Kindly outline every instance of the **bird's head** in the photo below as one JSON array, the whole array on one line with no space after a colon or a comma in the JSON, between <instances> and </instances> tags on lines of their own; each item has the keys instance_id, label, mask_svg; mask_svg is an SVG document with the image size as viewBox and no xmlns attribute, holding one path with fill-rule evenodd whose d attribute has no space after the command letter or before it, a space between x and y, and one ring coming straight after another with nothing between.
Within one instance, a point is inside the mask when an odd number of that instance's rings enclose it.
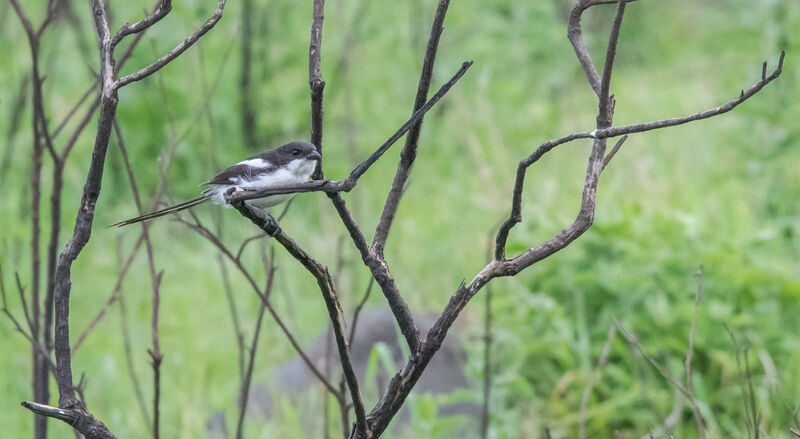
<instances>
[{"instance_id":1,"label":"bird's head","mask_svg":"<svg viewBox=\"0 0 800 439\"><path fill-rule=\"evenodd\" d=\"M299 141L295 141L281 146L273 151L274 153L280 157L282 162L287 163L296 160L303 160L318 161L322 158L320 154L312 143Z\"/></svg>"},{"instance_id":2,"label":"bird's head","mask_svg":"<svg viewBox=\"0 0 800 439\"><path fill-rule=\"evenodd\" d=\"M269 161L279 166L284 166L299 177L306 178L311 176L321 158L320 154L312 143L299 141L295 141L284 145L268 153L269 157Z\"/></svg>"}]
</instances>

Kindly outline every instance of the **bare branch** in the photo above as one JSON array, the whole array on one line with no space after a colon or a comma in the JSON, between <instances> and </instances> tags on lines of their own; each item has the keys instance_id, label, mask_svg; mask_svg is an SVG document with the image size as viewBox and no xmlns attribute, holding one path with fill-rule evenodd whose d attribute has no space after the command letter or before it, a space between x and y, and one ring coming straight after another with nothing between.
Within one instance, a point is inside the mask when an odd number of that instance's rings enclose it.
<instances>
[{"instance_id":1,"label":"bare branch","mask_svg":"<svg viewBox=\"0 0 800 439\"><path fill-rule=\"evenodd\" d=\"M336 210L356 247L360 252L363 262L370 270L377 283L381 288L402 333L408 344L412 357L418 354L420 347L419 331L416 326L410 309L402 297L386 263L373 249L369 248L361 231L346 206L345 202L338 192L330 196Z\"/></svg>"},{"instance_id":2,"label":"bare branch","mask_svg":"<svg viewBox=\"0 0 800 439\"><path fill-rule=\"evenodd\" d=\"M688 397L690 404L698 429L699 436L705 439L705 428L703 423L702 416L696 404L694 393L691 367L691 363L693 354L696 330L697 324L698 310L702 294L702 265L695 274L697 284L697 288L694 305L694 311L690 331L689 343L684 363L685 373L686 388L689 394Z\"/></svg>"},{"instance_id":3,"label":"bare branch","mask_svg":"<svg viewBox=\"0 0 800 439\"><path fill-rule=\"evenodd\" d=\"M512 206L511 213L508 218L498 230L496 241L495 259L499 261L505 259L505 245L510 231L517 223L521 222L521 203L525 177L527 168L537 161L545 154L557 146L574 140L587 138L602 139L674 126L723 114L731 110L760 91L763 87L778 77L782 71L784 52L782 52L778 66L772 74L761 80L732 100L725 104L708 110L681 117L637 124L599 129L589 132L581 132L575 133L545 142L538 147L531 155L520 161L518 166L514 188L512 194ZM569 229L563 231L547 242L529 250L514 259L514 263L506 267L512 269L506 275L510 276L556 251L556 247L562 248L574 240L576 231L578 232L581 224L574 224ZM561 247L563 240L572 238ZM612 149L610 156L617 153Z\"/></svg>"},{"instance_id":4,"label":"bare branch","mask_svg":"<svg viewBox=\"0 0 800 439\"><path fill-rule=\"evenodd\" d=\"M138 81L147 77L161 69L180 55L200 39L204 35L214 27L221 18L227 0L218 0L218 5L212 16L194 33L166 54L151 64L135 72L118 79L114 84L116 90L132 82Z\"/></svg>"},{"instance_id":5,"label":"bare branch","mask_svg":"<svg viewBox=\"0 0 800 439\"><path fill-rule=\"evenodd\" d=\"M537 161L545 154L555 147L562 144L567 143L580 138L588 138L588 133L579 133L565 136L558 139L550 140L542 144L530 155L519 162L516 174L515 185L512 194L512 207L510 216L501 226L498 231L496 239L495 260L501 260L505 259L505 247L509 232L514 226L522 220L521 213L522 194L524 187L524 181L527 168Z\"/></svg>"},{"instance_id":6,"label":"bare branch","mask_svg":"<svg viewBox=\"0 0 800 439\"><path fill-rule=\"evenodd\" d=\"M138 376L134 368L130 334L127 321L127 316L124 299L121 295L118 300L120 315L120 329L123 342L125 360L131 382L139 409L148 431L152 430L152 424L144 400Z\"/></svg>"},{"instance_id":7,"label":"bare branch","mask_svg":"<svg viewBox=\"0 0 800 439\"><path fill-rule=\"evenodd\" d=\"M97 84L93 83L79 99L73 107L69 110L67 114L52 133L53 138L57 137L66 125L77 112L77 111L95 90L96 90ZM95 100L96 104L95 103L94 108L99 102L99 98Z\"/></svg>"},{"instance_id":8,"label":"bare branch","mask_svg":"<svg viewBox=\"0 0 800 439\"><path fill-rule=\"evenodd\" d=\"M618 40L621 25L627 0L619 0L608 43L603 73L600 84L599 103L599 109L597 121L597 127L600 128L611 126L613 111L613 97L609 97L613 65L615 59Z\"/></svg>"},{"instance_id":9,"label":"bare branch","mask_svg":"<svg viewBox=\"0 0 800 439\"><path fill-rule=\"evenodd\" d=\"M379 256L383 256L385 243L407 181L412 166L415 160L419 137L423 120L421 117L411 128L406 137L405 145L401 151L400 158L392 185L384 206L373 240L372 247ZM425 104L433 75L433 68L445 17L449 6L449 0L439 0L435 14L427 46L413 110L415 112Z\"/></svg>"},{"instance_id":10,"label":"bare branch","mask_svg":"<svg viewBox=\"0 0 800 439\"><path fill-rule=\"evenodd\" d=\"M320 65L321 61L322 28L324 17L324 0L314 0L313 5L313 18L312 22L309 52L309 84L311 91L311 143L315 145L319 153L322 154L323 118L323 94L325 83L322 79ZM312 178L316 180L323 178L322 163L320 160Z\"/></svg>"},{"instance_id":11,"label":"bare branch","mask_svg":"<svg viewBox=\"0 0 800 439\"><path fill-rule=\"evenodd\" d=\"M353 170L347 179L343 181L323 180L317 180L295 185L276 186L267 190L253 191L241 191L235 192L227 197L229 203L235 203L247 200L262 198L268 195L308 192L324 192L328 193L343 192L348 192L354 188L359 178L400 138L427 112L439 101L466 72L473 63L469 61L464 63L458 72L446 83L436 93L426 104L412 115L410 119L397 130L391 137L366 159ZM584 137L590 137L587 132Z\"/></svg>"},{"instance_id":12,"label":"bare branch","mask_svg":"<svg viewBox=\"0 0 800 439\"><path fill-rule=\"evenodd\" d=\"M492 333L492 311L491 306L492 292L491 285L487 285L487 290L485 296L484 313L484 331L483 342L484 346L483 359L483 395L481 419L481 439L489 439L490 413L490 398L492 383L492 378L491 345L493 340Z\"/></svg>"},{"instance_id":13,"label":"bare branch","mask_svg":"<svg viewBox=\"0 0 800 439\"><path fill-rule=\"evenodd\" d=\"M31 317L31 313L28 306L26 298L25 291L20 279L18 272L15 272L15 280L17 288L18 293L20 298L20 303L23 310L23 314L31 335L34 339L38 339L37 333L37 329L35 324Z\"/></svg>"},{"instance_id":14,"label":"bare branch","mask_svg":"<svg viewBox=\"0 0 800 439\"><path fill-rule=\"evenodd\" d=\"M112 50L127 36L131 34L143 32L148 28L158 22L170 12L172 8L172 0L159 0L159 3L154 11L141 20L132 25L128 23L122 26L118 32L113 37L111 43L111 48Z\"/></svg>"},{"instance_id":15,"label":"bare branch","mask_svg":"<svg viewBox=\"0 0 800 439\"><path fill-rule=\"evenodd\" d=\"M72 348L73 353L78 351L87 337L96 327L99 322L105 315L108 309L120 298L122 290L122 284L137 254L139 249L144 242L144 235L142 232L135 242L130 254L122 265L118 272L114 287L110 295L101 308L77 339Z\"/></svg>"},{"instance_id":16,"label":"bare branch","mask_svg":"<svg viewBox=\"0 0 800 439\"><path fill-rule=\"evenodd\" d=\"M620 138L610 152L606 156L603 161L603 169L604 171L608 164L613 158L619 150L628 137L629 136L625 135Z\"/></svg>"},{"instance_id":17,"label":"bare branch","mask_svg":"<svg viewBox=\"0 0 800 439\"><path fill-rule=\"evenodd\" d=\"M783 63L786 53L782 51L780 56L778 65L772 74L762 79L746 90L742 91L740 95L725 104L700 112L685 116L619 127L612 127L604 129L599 129L591 133L589 137L602 138L609 138L627 134L649 131L683 124L694 121L708 118L726 113L730 111L740 104L756 94L765 86L778 77L782 72Z\"/></svg>"},{"instance_id":18,"label":"bare branch","mask_svg":"<svg viewBox=\"0 0 800 439\"><path fill-rule=\"evenodd\" d=\"M582 439L586 438L585 429L586 414L590 396L593 388L597 383L601 375L601 371L607 361L611 346L614 341L616 333L616 328L613 323L609 328L607 338L594 370L591 374L582 394L579 417L579 438Z\"/></svg>"},{"instance_id":19,"label":"bare branch","mask_svg":"<svg viewBox=\"0 0 800 439\"><path fill-rule=\"evenodd\" d=\"M258 209L252 208L245 203L241 202L233 205L239 212L270 236L274 237L284 248L314 276L322 293L333 328L340 359L343 370L353 403L356 419L356 429L360 434L365 435L367 431L367 427L364 407L357 379L351 363L347 340L345 335L341 309L336 291L327 268L298 246L296 242L282 231L275 220Z\"/></svg>"},{"instance_id":20,"label":"bare branch","mask_svg":"<svg viewBox=\"0 0 800 439\"><path fill-rule=\"evenodd\" d=\"M178 221L190 228L194 230L207 239L242 273L255 292L266 305L268 311L280 328L302 360L311 371L320 381L328 391L340 400L341 396L336 389L316 366L302 349L296 339L269 302L268 298L262 292L248 270L242 264L218 238L218 237L205 227L195 218L195 222L191 223L178 217Z\"/></svg>"},{"instance_id":21,"label":"bare branch","mask_svg":"<svg viewBox=\"0 0 800 439\"><path fill-rule=\"evenodd\" d=\"M368 299L370 295L375 278L371 277L368 283L367 288L362 298L356 307L354 311L353 317L350 326L350 332L348 340L349 345L352 346L355 335L356 328L360 314Z\"/></svg>"},{"instance_id":22,"label":"bare branch","mask_svg":"<svg viewBox=\"0 0 800 439\"><path fill-rule=\"evenodd\" d=\"M6 315L18 332L31 344L32 348L39 352L46 362L50 370L54 372L55 370L55 366L50 358L49 352L45 348L39 341L33 338L32 334L28 333L14 316L9 309L8 306L4 281L2 272L2 268L0 265L0 297L2 305L0 308L0 312Z\"/></svg>"},{"instance_id":23,"label":"bare branch","mask_svg":"<svg viewBox=\"0 0 800 439\"><path fill-rule=\"evenodd\" d=\"M385 152L429 110L433 107L466 72L472 64L472 61L465 61L462 65L458 72L446 83L440 89L424 106L414 113L410 119L391 137L377 150L363 162L353 170L347 180L355 183Z\"/></svg>"},{"instance_id":24,"label":"bare branch","mask_svg":"<svg viewBox=\"0 0 800 439\"><path fill-rule=\"evenodd\" d=\"M262 300L257 319L256 325L253 332L253 336L249 350L250 352L247 368L240 393L239 408L239 413L236 432L236 439L242 439L244 420L248 402L256 351L264 314L267 302ZM269 264L267 272L267 285L265 291L266 297L271 294L274 278L276 268L274 264L274 250L273 255L269 260Z\"/></svg>"},{"instance_id":25,"label":"bare branch","mask_svg":"<svg viewBox=\"0 0 800 439\"><path fill-rule=\"evenodd\" d=\"M20 403L22 406L36 414L61 420L70 425L85 436L86 439L116 439L116 436L99 420L92 415L81 408L70 409L53 407L46 405L28 401Z\"/></svg>"},{"instance_id":26,"label":"bare branch","mask_svg":"<svg viewBox=\"0 0 800 439\"><path fill-rule=\"evenodd\" d=\"M586 75L590 85L597 95L600 96L600 89L601 79L594 65L590 55L582 39L581 21L582 15L588 8L598 5L611 4L617 4L618 0L578 0L572 8L569 15L568 24L568 38L572 45L576 55ZM629 3L637 0L625 0Z\"/></svg>"},{"instance_id":27,"label":"bare branch","mask_svg":"<svg viewBox=\"0 0 800 439\"><path fill-rule=\"evenodd\" d=\"M145 244L151 281L152 297L152 339L153 347L148 352L151 358L154 375L154 383L153 422L152 426L154 439L158 439L160 435L160 412L159 408L160 394L160 368L163 356L160 350L159 337L159 319L160 287L163 271L156 273L153 248L147 224L142 223L142 236ZM119 125L115 118L113 125L125 168L137 208L140 214L144 213L135 177L127 152Z\"/></svg>"}]
</instances>

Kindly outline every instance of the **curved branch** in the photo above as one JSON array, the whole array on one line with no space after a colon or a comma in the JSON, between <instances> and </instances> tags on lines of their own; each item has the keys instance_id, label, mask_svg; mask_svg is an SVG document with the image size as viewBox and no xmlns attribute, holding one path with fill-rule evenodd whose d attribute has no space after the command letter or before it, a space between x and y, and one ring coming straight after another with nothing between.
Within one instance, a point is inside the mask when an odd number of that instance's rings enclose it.
<instances>
[{"instance_id":1,"label":"curved branch","mask_svg":"<svg viewBox=\"0 0 800 439\"><path fill-rule=\"evenodd\" d=\"M514 188L512 194L512 206L510 215L501 226L498 231L496 239L495 260L501 260L505 259L505 247L509 232L517 223L521 222L521 206L523 186L527 168L537 161L545 154L557 146L574 140L591 138L596 139L603 139L627 135L633 133L644 132L679 125L720 115L728 112L756 94L765 86L781 75L785 54L782 50L776 69L768 76L764 73L758 82L727 103L704 111L685 116L617 127L612 127L570 134L557 139L550 140L542 144L530 155L519 162ZM603 169L612 159L619 147L615 147L604 160ZM537 261L532 259L529 265ZM531 248L527 253L534 253ZM523 258L527 264L527 259Z\"/></svg>"},{"instance_id":2,"label":"curved branch","mask_svg":"<svg viewBox=\"0 0 800 439\"><path fill-rule=\"evenodd\" d=\"M218 0L218 6L213 14L197 31L173 49L151 64L133 73L127 75L117 80L114 84L114 88L118 89L132 82L141 80L151 75L161 69L180 55L193 45L204 35L214 27L221 18L227 0Z\"/></svg>"},{"instance_id":3,"label":"curved branch","mask_svg":"<svg viewBox=\"0 0 800 439\"><path fill-rule=\"evenodd\" d=\"M162 19L172 10L172 0L159 0L159 3L154 11L141 20L132 25L128 23L122 26L118 32L113 37L111 43L112 50L118 44L127 36L133 34L142 32Z\"/></svg>"}]
</instances>

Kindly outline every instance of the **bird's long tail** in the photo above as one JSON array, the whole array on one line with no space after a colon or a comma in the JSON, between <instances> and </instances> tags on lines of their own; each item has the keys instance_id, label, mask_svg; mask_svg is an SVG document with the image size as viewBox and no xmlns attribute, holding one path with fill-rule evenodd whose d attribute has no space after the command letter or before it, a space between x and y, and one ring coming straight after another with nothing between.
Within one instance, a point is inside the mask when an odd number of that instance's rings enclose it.
<instances>
[{"instance_id":1,"label":"bird's long tail","mask_svg":"<svg viewBox=\"0 0 800 439\"><path fill-rule=\"evenodd\" d=\"M108 227L120 227L149 220L186 209L202 204L212 199L205 195L204 195L160 210L159 210L145 214L140 216L116 223Z\"/></svg>"}]
</instances>

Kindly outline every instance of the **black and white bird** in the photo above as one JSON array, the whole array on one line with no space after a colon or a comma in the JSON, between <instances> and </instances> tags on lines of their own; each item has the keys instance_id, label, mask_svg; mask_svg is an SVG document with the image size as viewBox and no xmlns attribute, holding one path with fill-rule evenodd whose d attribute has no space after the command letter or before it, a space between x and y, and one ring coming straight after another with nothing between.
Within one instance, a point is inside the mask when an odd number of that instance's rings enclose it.
<instances>
[{"instance_id":1,"label":"black and white bird","mask_svg":"<svg viewBox=\"0 0 800 439\"><path fill-rule=\"evenodd\" d=\"M273 150L251 157L224 170L203 184L211 186L202 191L202 196L169 207L117 223L111 226L123 226L149 220L196 206L209 201L229 207L224 197L232 188L236 190L264 190L272 187L303 183L311 177L321 156L312 143L296 141L281 146ZM253 206L264 209L277 205L291 198L294 194L278 194L248 201Z\"/></svg>"}]
</instances>

